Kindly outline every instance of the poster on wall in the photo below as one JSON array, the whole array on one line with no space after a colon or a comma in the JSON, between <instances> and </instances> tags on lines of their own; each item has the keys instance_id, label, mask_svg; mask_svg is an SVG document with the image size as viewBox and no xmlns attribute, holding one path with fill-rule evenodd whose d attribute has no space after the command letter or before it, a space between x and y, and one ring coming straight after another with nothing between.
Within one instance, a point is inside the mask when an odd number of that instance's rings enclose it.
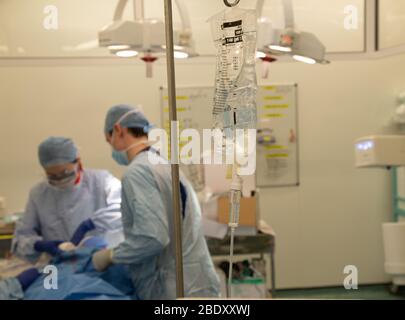
<instances>
[{"instance_id":1,"label":"poster on wall","mask_svg":"<svg viewBox=\"0 0 405 320\"><path fill-rule=\"evenodd\" d=\"M258 187L275 187L299 185L298 143L297 106L297 84L289 84L287 85L273 85L261 86L257 95L257 114L258 118L257 133L257 156L256 183Z\"/></svg>"},{"instance_id":2,"label":"poster on wall","mask_svg":"<svg viewBox=\"0 0 405 320\"><path fill-rule=\"evenodd\" d=\"M199 131L201 138L202 136L203 129L210 129L212 126L212 119L211 115L213 96L214 91L212 87L176 87L176 106L180 132L185 129L193 128ZM192 183L194 188L197 192L203 189L205 185L205 174L204 165L198 164L182 165L185 155L180 153L180 167L182 171L189 179ZM169 113L168 91L166 87L161 87L160 92L162 123L163 127L169 135L170 128ZM180 140L179 145L180 150L182 150L183 146L189 142Z\"/></svg>"}]
</instances>

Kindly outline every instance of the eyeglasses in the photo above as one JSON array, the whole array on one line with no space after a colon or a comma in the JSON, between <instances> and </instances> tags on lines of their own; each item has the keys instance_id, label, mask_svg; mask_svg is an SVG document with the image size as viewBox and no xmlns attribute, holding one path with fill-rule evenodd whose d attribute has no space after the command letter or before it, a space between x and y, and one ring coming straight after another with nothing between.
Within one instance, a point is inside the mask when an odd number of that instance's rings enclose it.
<instances>
[{"instance_id":1,"label":"eyeglasses","mask_svg":"<svg viewBox=\"0 0 405 320\"><path fill-rule=\"evenodd\" d=\"M71 178L71 177L76 175L76 169L71 170L67 169L66 169L61 172L62 173L54 174L48 174L47 172L47 177L49 181L52 181L59 182L66 179ZM76 160L72 162L72 164L76 164L78 163L78 159L76 159Z\"/></svg>"}]
</instances>

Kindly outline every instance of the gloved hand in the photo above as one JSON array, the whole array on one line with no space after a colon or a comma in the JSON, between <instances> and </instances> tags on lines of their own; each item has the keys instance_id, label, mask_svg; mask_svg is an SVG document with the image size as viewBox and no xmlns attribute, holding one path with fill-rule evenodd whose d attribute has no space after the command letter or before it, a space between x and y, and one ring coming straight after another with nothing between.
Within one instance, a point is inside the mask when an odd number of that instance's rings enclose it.
<instances>
[{"instance_id":1,"label":"gloved hand","mask_svg":"<svg viewBox=\"0 0 405 320\"><path fill-rule=\"evenodd\" d=\"M92 262L95 270L101 272L105 270L112 264L113 264L112 257L113 257L113 253L112 249L104 249L98 251L93 254L92 258Z\"/></svg>"},{"instance_id":2,"label":"gloved hand","mask_svg":"<svg viewBox=\"0 0 405 320\"><path fill-rule=\"evenodd\" d=\"M70 241L72 243L76 246L80 243L85 236L87 232L94 230L96 228L95 225L91 219L87 219L80 224L73 235Z\"/></svg>"},{"instance_id":3,"label":"gloved hand","mask_svg":"<svg viewBox=\"0 0 405 320\"><path fill-rule=\"evenodd\" d=\"M69 242L64 242L62 243L57 247L60 249L60 250L65 252L68 251L72 251L76 249L76 247L73 243Z\"/></svg>"},{"instance_id":4,"label":"gloved hand","mask_svg":"<svg viewBox=\"0 0 405 320\"><path fill-rule=\"evenodd\" d=\"M20 284L24 292L40 275L39 271L35 268L31 268L23 272L16 277Z\"/></svg>"},{"instance_id":5,"label":"gloved hand","mask_svg":"<svg viewBox=\"0 0 405 320\"><path fill-rule=\"evenodd\" d=\"M63 243L63 241L60 241L56 240L54 241L39 241L35 242L34 247L34 249L38 252L44 252L48 253L53 256L55 256L61 253L61 250L58 248L61 243Z\"/></svg>"}]
</instances>

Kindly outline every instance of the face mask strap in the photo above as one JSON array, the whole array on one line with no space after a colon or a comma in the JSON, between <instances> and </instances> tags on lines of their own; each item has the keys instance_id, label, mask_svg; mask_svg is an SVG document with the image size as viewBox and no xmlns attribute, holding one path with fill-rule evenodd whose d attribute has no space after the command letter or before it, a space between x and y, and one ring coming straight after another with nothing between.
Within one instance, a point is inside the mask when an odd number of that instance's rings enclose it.
<instances>
[{"instance_id":1,"label":"face mask strap","mask_svg":"<svg viewBox=\"0 0 405 320\"><path fill-rule=\"evenodd\" d=\"M140 112L139 110L130 110L122 115L116 122L114 126L117 125L121 125L121 122L127 117L131 114L134 114ZM111 143L113 146L114 140L114 128L113 126L111 137Z\"/></svg>"},{"instance_id":2,"label":"face mask strap","mask_svg":"<svg viewBox=\"0 0 405 320\"><path fill-rule=\"evenodd\" d=\"M122 115L116 122L115 124L119 124L127 117L131 114L139 113L141 111L134 109L136 110L131 110Z\"/></svg>"},{"instance_id":3,"label":"face mask strap","mask_svg":"<svg viewBox=\"0 0 405 320\"><path fill-rule=\"evenodd\" d=\"M143 140L139 141L129 146L129 147L122 151L122 152L126 152L135 147L142 144L147 144L150 142L147 140Z\"/></svg>"}]
</instances>

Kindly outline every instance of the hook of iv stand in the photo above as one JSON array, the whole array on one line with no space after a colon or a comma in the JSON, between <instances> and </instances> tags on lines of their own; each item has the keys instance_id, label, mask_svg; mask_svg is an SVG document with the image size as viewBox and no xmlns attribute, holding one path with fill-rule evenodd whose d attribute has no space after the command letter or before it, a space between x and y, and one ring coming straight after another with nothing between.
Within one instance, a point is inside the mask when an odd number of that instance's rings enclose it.
<instances>
[{"instance_id":1,"label":"hook of iv stand","mask_svg":"<svg viewBox=\"0 0 405 320\"><path fill-rule=\"evenodd\" d=\"M224 4L228 7L234 7L238 5L240 1L241 0L236 0L232 3L231 4L229 0L224 0Z\"/></svg>"}]
</instances>

